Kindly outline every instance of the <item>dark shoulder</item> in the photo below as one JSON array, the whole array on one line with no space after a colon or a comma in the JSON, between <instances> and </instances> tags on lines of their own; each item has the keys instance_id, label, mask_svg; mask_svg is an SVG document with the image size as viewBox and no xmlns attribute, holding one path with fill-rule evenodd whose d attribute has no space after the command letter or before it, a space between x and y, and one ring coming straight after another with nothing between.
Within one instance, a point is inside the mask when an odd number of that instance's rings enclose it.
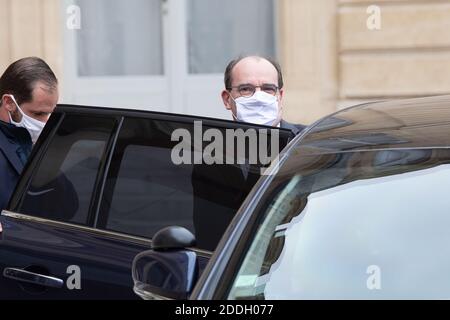
<instances>
[{"instance_id":1,"label":"dark shoulder","mask_svg":"<svg viewBox=\"0 0 450 320\"><path fill-rule=\"evenodd\" d=\"M301 124L295 124L288 122L284 120L281 120L280 125L280 127L284 129L288 129L292 131L293 133L297 135L298 134L306 128L306 126Z\"/></svg>"},{"instance_id":2,"label":"dark shoulder","mask_svg":"<svg viewBox=\"0 0 450 320\"><path fill-rule=\"evenodd\" d=\"M0 129L0 149L6 150L4 149L9 149L9 148L11 144L9 140L4 133Z\"/></svg>"}]
</instances>

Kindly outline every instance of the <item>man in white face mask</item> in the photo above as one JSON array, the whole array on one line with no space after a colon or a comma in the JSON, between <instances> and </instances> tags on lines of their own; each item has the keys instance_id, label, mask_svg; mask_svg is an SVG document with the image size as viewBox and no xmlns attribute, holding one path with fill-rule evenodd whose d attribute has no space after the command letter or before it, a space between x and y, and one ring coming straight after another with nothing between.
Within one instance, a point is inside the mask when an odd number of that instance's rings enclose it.
<instances>
[{"instance_id":1,"label":"man in white face mask","mask_svg":"<svg viewBox=\"0 0 450 320\"><path fill-rule=\"evenodd\" d=\"M34 57L19 59L9 66L0 78L0 210L4 208L31 151L32 146L38 138L51 114L55 109L58 99L58 83L56 77L51 69L42 59Z\"/></svg>"},{"instance_id":2,"label":"man in white face mask","mask_svg":"<svg viewBox=\"0 0 450 320\"><path fill-rule=\"evenodd\" d=\"M305 128L303 125L295 125L282 120L282 104L284 91L283 86L283 79L280 67L278 63L272 60L257 56L248 56L232 60L226 68L224 78L225 88L222 92L222 99L226 109L230 110L234 120L244 122L290 129L295 135Z\"/></svg>"},{"instance_id":3,"label":"man in white face mask","mask_svg":"<svg viewBox=\"0 0 450 320\"><path fill-rule=\"evenodd\" d=\"M195 165L192 176L194 195L193 218L197 243L200 247L213 250L236 212L260 176L260 167L252 165L246 160L246 164ZM297 135L305 126L294 125L282 120L283 82L280 66L275 62L258 56L248 56L239 58L230 62L225 72L225 89L222 93L223 102L226 108L231 111L234 120L243 122L284 128L290 130ZM213 214L215 219L210 219Z\"/></svg>"}]
</instances>

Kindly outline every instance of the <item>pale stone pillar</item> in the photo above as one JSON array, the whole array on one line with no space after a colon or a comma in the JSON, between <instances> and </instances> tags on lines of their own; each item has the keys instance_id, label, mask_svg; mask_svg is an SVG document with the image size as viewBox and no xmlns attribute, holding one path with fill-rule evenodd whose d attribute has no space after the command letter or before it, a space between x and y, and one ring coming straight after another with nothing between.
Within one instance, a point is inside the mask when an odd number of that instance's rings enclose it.
<instances>
[{"instance_id":1,"label":"pale stone pillar","mask_svg":"<svg viewBox=\"0 0 450 320\"><path fill-rule=\"evenodd\" d=\"M340 8L339 12L340 30L340 97L343 105L350 105L359 100L369 101L432 95L450 94L450 1L419 1L407 0L397 1L389 0L377 1L376 5L379 9L379 28L375 30L367 27L367 21L370 14L370 7L375 3L371 0L340 0Z\"/></svg>"},{"instance_id":2,"label":"pale stone pillar","mask_svg":"<svg viewBox=\"0 0 450 320\"><path fill-rule=\"evenodd\" d=\"M63 47L61 13L60 0L28 0L24 1L10 0L0 0L0 75L4 71L7 66L14 61L23 57L30 56L38 56L45 60L50 66L56 74L59 79L62 79L62 58Z\"/></svg>"},{"instance_id":3,"label":"pale stone pillar","mask_svg":"<svg viewBox=\"0 0 450 320\"><path fill-rule=\"evenodd\" d=\"M285 82L284 118L292 122L308 124L323 116L336 111L338 95L338 72L337 5L336 0L279 0L278 15L280 59L284 73Z\"/></svg>"}]
</instances>

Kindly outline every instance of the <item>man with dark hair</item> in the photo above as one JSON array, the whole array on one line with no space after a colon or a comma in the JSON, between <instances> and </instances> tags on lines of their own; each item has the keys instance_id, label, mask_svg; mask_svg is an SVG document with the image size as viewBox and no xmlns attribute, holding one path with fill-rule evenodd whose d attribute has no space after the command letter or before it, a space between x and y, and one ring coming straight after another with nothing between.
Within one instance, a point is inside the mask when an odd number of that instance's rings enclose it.
<instances>
[{"instance_id":1,"label":"man with dark hair","mask_svg":"<svg viewBox=\"0 0 450 320\"><path fill-rule=\"evenodd\" d=\"M298 124L294 125L282 119L282 101L284 93L284 86L282 73L280 65L274 60L258 56L243 56L231 61L226 68L224 75L225 88L222 92L221 96L226 109L231 111L234 120L289 129L295 134L301 133L305 126Z\"/></svg>"},{"instance_id":2,"label":"man with dark hair","mask_svg":"<svg viewBox=\"0 0 450 320\"><path fill-rule=\"evenodd\" d=\"M29 57L18 60L8 67L0 78L0 205L0 210L5 207L16 184L19 176L34 144L42 131L50 115L55 109L58 99L58 82L56 76L50 68L42 59L35 57Z\"/></svg>"}]
</instances>

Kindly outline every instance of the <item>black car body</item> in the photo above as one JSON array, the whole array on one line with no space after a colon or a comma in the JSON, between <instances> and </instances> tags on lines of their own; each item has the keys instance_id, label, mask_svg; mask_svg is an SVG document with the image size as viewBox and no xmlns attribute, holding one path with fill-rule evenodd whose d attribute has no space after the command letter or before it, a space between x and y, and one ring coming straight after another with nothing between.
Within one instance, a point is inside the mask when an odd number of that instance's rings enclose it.
<instances>
[{"instance_id":1,"label":"black car body","mask_svg":"<svg viewBox=\"0 0 450 320\"><path fill-rule=\"evenodd\" d=\"M441 96L365 104L347 109L320 120L295 139L281 154L280 168L272 167L273 174L261 178L251 192L228 228L202 275L192 272L193 266L187 262L184 276L168 267L164 272L176 274L181 283L168 286L154 282L151 268L144 271L144 266L161 261L170 266L168 254L159 247L141 254L135 259L133 273L136 291L142 298L177 298L184 289L185 296L194 299L386 299L450 298L450 214L450 133L450 96ZM178 250L170 250L170 254L184 254L186 262L195 260L187 256L193 252L181 244L188 241L190 237L183 237ZM176 247L166 239L167 246Z\"/></svg>"},{"instance_id":2,"label":"black car body","mask_svg":"<svg viewBox=\"0 0 450 320\"><path fill-rule=\"evenodd\" d=\"M150 248L153 234L161 228L172 225L180 225L196 233L201 241L194 246L201 273L222 234L248 192L261 174L257 171L248 173L246 179L233 174L241 170L239 166L210 165L207 170L197 163L174 164L172 152L179 142L173 139L173 133L177 130L194 138L200 124L204 130L211 129L221 132L228 130L258 130L258 138L265 137L267 142L274 131L281 148L294 136L290 131L216 119L143 111L60 105L52 115L39 139L25 168L7 209L2 211L0 241L0 299L136 299L131 274L132 260L137 254ZM202 149L203 145L189 140L188 145ZM229 199L219 203L218 199Z\"/></svg>"}]
</instances>

